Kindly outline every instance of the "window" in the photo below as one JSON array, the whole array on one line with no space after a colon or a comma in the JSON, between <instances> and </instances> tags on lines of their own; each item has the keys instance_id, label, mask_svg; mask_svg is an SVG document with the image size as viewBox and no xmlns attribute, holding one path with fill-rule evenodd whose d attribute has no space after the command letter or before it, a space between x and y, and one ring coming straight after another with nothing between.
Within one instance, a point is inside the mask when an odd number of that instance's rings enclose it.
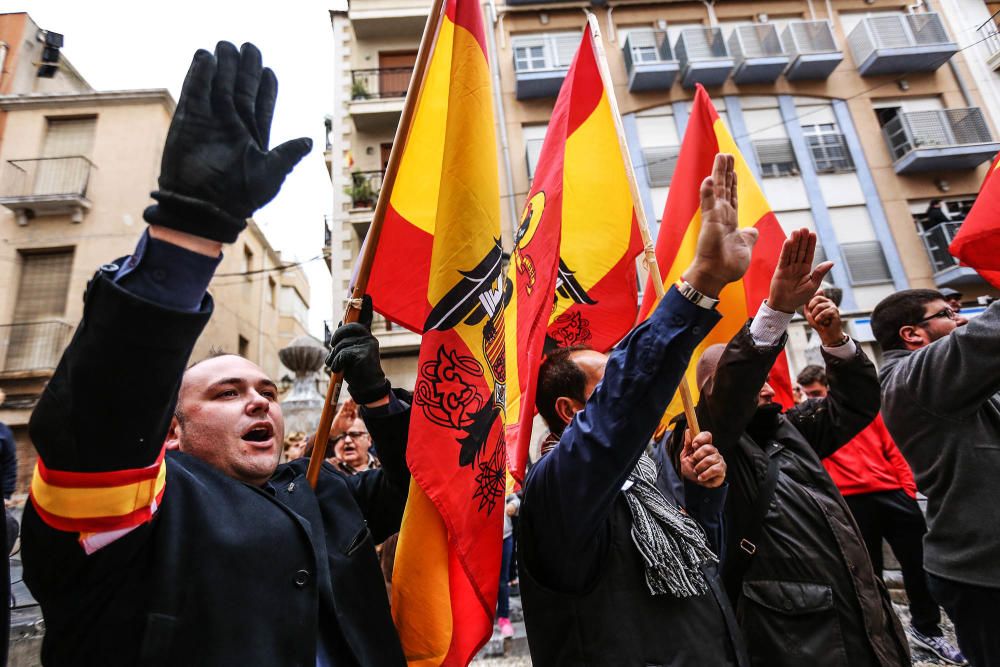
<instances>
[{"instance_id":1,"label":"window","mask_svg":"<svg viewBox=\"0 0 1000 667\"><path fill-rule=\"evenodd\" d=\"M571 64L580 42L580 35L577 31L569 33L558 33L514 36L512 40L515 68L516 72L524 72L568 68Z\"/></svg>"},{"instance_id":2,"label":"window","mask_svg":"<svg viewBox=\"0 0 1000 667\"><path fill-rule=\"evenodd\" d=\"M664 146L662 147L650 147L642 149L643 161L646 169L650 187L665 187L669 186L677 164L680 150L680 146Z\"/></svg>"},{"instance_id":3,"label":"window","mask_svg":"<svg viewBox=\"0 0 1000 667\"><path fill-rule=\"evenodd\" d=\"M3 368L9 371L42 368L54 368L62 352L64 343L70 327L59 320L64 316L74 253L73 249L65 249L20 254L22 267L13 316L13 322L6 332L6 355Z\"/></svg>"},{"instance_id":4,"label":"window","mask_svg":"<svg viewBox=\"0 0 1000 667\"><path fill-rule=\"evenodd\" d=\"M854 166L844 139L835 123L821 123L812 125L803 125L802 129L811 152L812 157L817 173L838 173L854 171Z\"/></svg>"},{"instance_id":5,"label":"window","mask_svg":"<svg viewBox=\"0 0 1000 667\"><path fill-rule=\"evenodd\" d=\"M761 139L753 142L754 149L761 172L763 178L799 175L799 169L791 142L787 139Z\"/></svg>"},{"instance_id":6,"label":"window","mask_svg":"<svg viewBox=\"0 0 1000 667\"><path fill-rule=\"evenodd\" d=\"M619 31L619 37L620 43L628 45L632 64L653 63L661 61L657 40L665 39L665 33L648 28L634 28L626 31Z\"/></svg>"},{"instance_id":7,"label":"window","mask_svg":"<svg viewBox=\"0 0 1000 667\"><path fill-rule=\"evenodd\" d=\"M250 247L245 244L243 249L244 257L243 268L242 270L248 280L251 280L250 272L254 270L254 253Z\"/></svg>"},{"instance_id":8,"label":"window","mask_svg":"<svg viewBox=\"0 0 1000 667\"><path fill-rule=\"evenodd\" d=\"M241 335L238 335L238 354L245 358L249 358L249 348L250 344L248 339Z\"/></svg>"},{"instance_id":9,"label":"window","mask_svg":"<svg viewBox=\"0 0 1000 667\"><path fill-rule=\"evenodd\" d=\"M275 302L276 283L273 277L268 277L268 283L267 288L265 291L265 300L266 304L273 306Z\"/></svg>"},{"instance_id":10,"label":"window","mask_svg":"<svg viewBox=\"0 0 1000 667\"><path fill-rule=\"evenodd\" d=\"M547 125L531 125L523 127L523 136L525 143L527 169L529 180L533 178L543 144L547 129Z\"/></svg>"},{"instance_id":11,"label":"window","mask_svg":"<svg viewBox=\"0 0 1000 667\"><path fill-rule=\"evenodd\" d=\"M862 241L864 242L846 243L840 245L850 279L852 285L865 285L889 282L892 278L881 245L878 241Z\"/></svg>"}]
</instances>

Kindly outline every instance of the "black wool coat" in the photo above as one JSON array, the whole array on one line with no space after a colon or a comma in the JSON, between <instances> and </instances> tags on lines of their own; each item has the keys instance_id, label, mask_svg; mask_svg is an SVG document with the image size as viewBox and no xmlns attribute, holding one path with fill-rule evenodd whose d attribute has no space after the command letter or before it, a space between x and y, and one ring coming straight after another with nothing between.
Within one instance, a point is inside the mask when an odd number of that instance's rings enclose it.
<instances>
[{"instance_id":1,"label":"black wool coat","mask_svg":"<svg viewBox=\"0 0 1000 667\"><path fill-rule=\"evenodd\" d=\"M41 654L45 665L316 665L317 643L322 639L335 665L405 665L392 621L374 545L399 529L409 482L404 446L394 447L390 443L405 443L408 413L368 421L384 467L349 478L325 464L315 493L305 480L306 459L281 465L262 489L238 482L200 460L179 452L169 452L163 500L153 520L88 556L73 533L57 531L45 523L29 503L23 522L24 579L42 608L47 630ZM49 470L98 472L146 467L155 461L172 415L177 389L193 345L210 316L213 302L207 295L199 313L176 312L137 298L99 274L89 287L83 320L32 416L30 434Z\"/></svg>"}]
</instances>

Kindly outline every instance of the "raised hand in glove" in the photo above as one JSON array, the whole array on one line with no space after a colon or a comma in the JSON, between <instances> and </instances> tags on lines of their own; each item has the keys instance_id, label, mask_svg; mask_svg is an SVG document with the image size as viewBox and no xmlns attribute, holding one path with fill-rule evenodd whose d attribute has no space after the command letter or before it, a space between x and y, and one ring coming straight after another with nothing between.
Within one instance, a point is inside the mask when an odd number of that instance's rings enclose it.
<instances>
[{"instance_id":1,"label":"raised hand in glove","mask_svg":"<svg viewBox=\"0 0 1000 667\"><path fill-rule=\"evenodd\" d=\"M342 325L334 332L331 341L331 351L326 360L327 367L333 372L343 374L343 379L348 383L348 391L357 403L363 405L373 403L387 396L391 387L380 365L379 343L370 331L373 315L372 299L365 294L358 322Z\"/></svg>"},{"instance_id":2,"label":"raised hand in glove","mask_svg":"<svg viewBox=\"0 0 1000 667\"><path fill-rule=\"evenodd\" d=\"M202 49L196 52L184 83L163 151L159 187L151 196L159 203L146 209L144 216L147 222L223 243L233 243L246 226L246 219L276 196L288 172L311 150L312 142L307 138L296 139L267 150L277 91L277 80L271 69L262 67L260 51L248 42L238 51L232 43L219 42L214 55Z\"/></svg>"}]
</instances>

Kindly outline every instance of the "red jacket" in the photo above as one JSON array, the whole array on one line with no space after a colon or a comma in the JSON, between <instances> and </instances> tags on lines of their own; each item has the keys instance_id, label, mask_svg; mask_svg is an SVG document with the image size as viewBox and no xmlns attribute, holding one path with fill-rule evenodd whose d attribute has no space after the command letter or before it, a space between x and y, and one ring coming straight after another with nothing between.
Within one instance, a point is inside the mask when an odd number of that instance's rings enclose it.
<instances>
[{"instance_id":1,"label":"red jacket","mask_svg":"<svg viewBox=\"0 0 1000 667\"><path fill-rule=\"evenodd\" d=\"M823 464L843 496L902 489L911 497L916 498L916 487L912 472L888 432L879 413L871 424L851 441L823 460Z\"/></svg>"}]
</instances>

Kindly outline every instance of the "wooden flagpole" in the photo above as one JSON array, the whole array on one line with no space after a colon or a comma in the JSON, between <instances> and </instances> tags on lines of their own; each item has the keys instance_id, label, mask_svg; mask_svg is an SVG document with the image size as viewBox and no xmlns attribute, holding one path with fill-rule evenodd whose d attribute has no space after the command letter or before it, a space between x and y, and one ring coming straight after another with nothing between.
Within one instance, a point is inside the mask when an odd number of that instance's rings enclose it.
<instances>
[{"instance_id":1,"label":"wooden flagpole","mask_svg":"<svg viewBox=\"0 0 1000 667\"><path fill-rule=\"evenodd\" d=\"M422 37L400 119L395 135L371 224L367 233L354 287L343 317L343 323L357 322L360 312L361 300L365 294L391 193L398 171L400 160L408 138L420 92L423 86L430 55L437 40L444 8L444 0L433 0ZM335 373L331 376L307 471L307 481L315 489L325 455L330 432L341 390L343 377L341 373Z\"/></svg>"},{"instance_id":2,"label":"wooden flagpole","mask_svg":"<svg viewBox=\"0 0 1000 667\"><path fill-rule=\"evenodd\" d=\"M635 176L634 170L614 89L607 62L597 18L593 13L587 12L588 23L598 66L611 109L620 149L624 159L627 177L640 232L644 246L644 260L650 274L653 278L652 282L658 299L662 299L665 293L662 276L659 269L644 207ZM700 430L686 374L681 379L678 389L680 394L687 422L693 434L699 434Z\"/></svg>"}]
</instances>

